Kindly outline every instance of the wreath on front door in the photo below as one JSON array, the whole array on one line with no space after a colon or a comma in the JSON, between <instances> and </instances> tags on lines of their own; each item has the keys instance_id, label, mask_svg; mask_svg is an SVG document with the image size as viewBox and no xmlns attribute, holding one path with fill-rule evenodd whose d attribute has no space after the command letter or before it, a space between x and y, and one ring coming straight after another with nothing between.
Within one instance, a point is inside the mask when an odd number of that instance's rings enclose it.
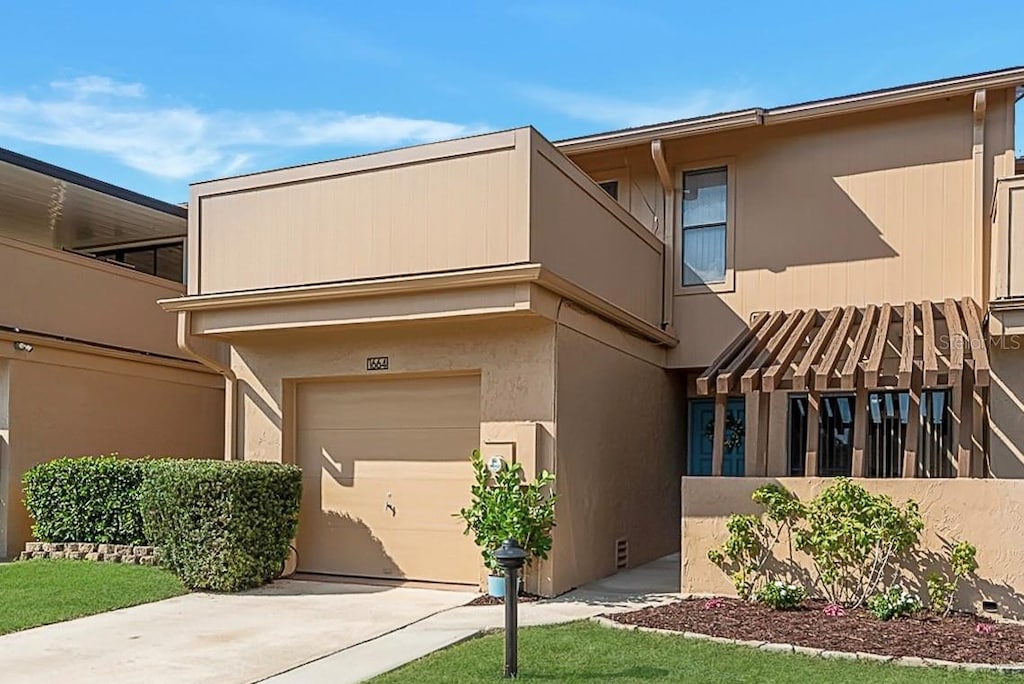
<instances>
[{"instance_id":1,"label":"wreath on front door","mask_svg":"<svg viewBox=\"0 0 1024 684\"><path fill-rule=\"evenodd\" d=\"M726 418L723 451L732 451L739 448L743 445L745 433L744 421L727 412ZM713 443L714 437L714 421L713 419L705 425L704 436Z\"/></svg>"}]
</instances>

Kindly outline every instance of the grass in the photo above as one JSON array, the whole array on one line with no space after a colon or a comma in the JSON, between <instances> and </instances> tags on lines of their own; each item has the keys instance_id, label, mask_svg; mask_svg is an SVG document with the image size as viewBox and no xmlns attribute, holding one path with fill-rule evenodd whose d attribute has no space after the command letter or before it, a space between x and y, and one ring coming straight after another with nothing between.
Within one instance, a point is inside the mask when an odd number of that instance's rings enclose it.
<instances>
[{"instance_id":1,"label":"grass","mask_svg":"<svg viewBox=\"0 0 1024 684\"><path fill-rule=\"evenodd\" d=\"M567 683L606 682L619 684L646 682L771 682L776 684L818 682L868 683L879 684L967 682L974 684L1006 681L1006 677L995 673L973 673L768 653L745 647L698 641L667 635L609 629L588 622L525 629L520 632L519 680ZM494 633L445 649L371 681L375 684L434 683L456 684L500 681L503 667L503 634Z\"/></svg>"},{"instance_id":2,"label":"grass","mask_svg":"<svg viewBox=\"0 0 1024 684\"><path fill-rule=\"evenodd\" d=\"M0 565L0 635L43 625L150 602L187 593L186 589L174 575L161 568L96 562L45 559L24 561Z\"/></svg>"}]
</instances>

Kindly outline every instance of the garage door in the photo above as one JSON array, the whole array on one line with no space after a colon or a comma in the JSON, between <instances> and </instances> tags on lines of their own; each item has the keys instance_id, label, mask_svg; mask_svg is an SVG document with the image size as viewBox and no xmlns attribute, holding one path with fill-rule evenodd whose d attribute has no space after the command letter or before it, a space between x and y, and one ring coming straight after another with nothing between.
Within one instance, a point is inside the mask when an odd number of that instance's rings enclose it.
<instances>
[{"instance_id":1,"label":"garage door","mask_svg":"<svg viewBox=\"0 0 1024 684\"><path fill-rule=\"evenodd\" d=\"M296 389L296 455L304 476L303 497L298 534L299 569L303 571L380 578L394 578L476 584L481 563L476 548L452 514L468 502L472 477L469 456L479 444L480 402L480 376L459 376L302 383Z\"/></svg>"}]
</instances>

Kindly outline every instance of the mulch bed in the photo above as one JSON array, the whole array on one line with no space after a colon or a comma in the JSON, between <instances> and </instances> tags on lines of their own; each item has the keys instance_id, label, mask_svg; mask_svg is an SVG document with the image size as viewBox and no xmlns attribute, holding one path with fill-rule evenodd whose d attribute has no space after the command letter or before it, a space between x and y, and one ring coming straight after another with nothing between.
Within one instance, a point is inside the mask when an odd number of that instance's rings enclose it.
<instances>
[{"instance_id":1,"label":"mulch bed","mask_svg":"<svg viewBox=\"0 0 1024 684\"><path fill-rule=\"evenodd\" d=\"M472 606L504 605L504 599L493 597L487 594L485 594L472 600L464 605ZM518 603L524 603L535 602L542 597L526 592L519 594Z\"/></svg>"},{"instance_id":2,"label":"mulch bed","mask_svg":"<svg viewBox=\"0 0 1024 684\"><path fill-rule=\"evenodd\" d=\"M954 614L946 618L923 612L916 616L882 622L864 609L849 610L842 616L829 616L822 613L823 602L807 601L803 607L790 611L775 611L765 606L736 599L714 599L710 608L707 599L687 599L665 605L605 616L618 622L653 628L700 633L717 637L788 644L835 651L862 652L894 657L907 656L958 662L997 664L1024 663L1024 625L995 623L985 618L967 614ZM979 633L978 624L991 625L989 634Z\"/></svg>"}]
</instances>

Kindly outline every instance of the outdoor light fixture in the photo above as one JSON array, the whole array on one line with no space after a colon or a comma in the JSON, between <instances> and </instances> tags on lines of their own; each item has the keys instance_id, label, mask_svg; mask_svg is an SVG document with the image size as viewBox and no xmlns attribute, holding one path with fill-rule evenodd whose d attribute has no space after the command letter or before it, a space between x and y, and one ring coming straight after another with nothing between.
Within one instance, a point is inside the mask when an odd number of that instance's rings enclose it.
<instances>
[{"instance_id":1,"label":"outdoor light fixture","mask_svg":"<svg viewBox=\"0 0 1024 684\"><path fill-rule=\"evenodd\" d=\"M494 553L495 560L505 569L505 659L504 678L516 678L518 673L517 653L518 603L518 572L524 566L527 555L523 548L514 539L506 539Z\"/></svg>"},{"instance_id":2,"label":"outdoor light fixture","mask_svg":"<svg viewBox=\"0 0 1024 684\"><path fill-rule=\"evenodd\" d=\"M15 350L20 351L29 352L33 352L33 347L31 344L19 341L13 343L13 345Z\"/></svg>"}]
</instances>

